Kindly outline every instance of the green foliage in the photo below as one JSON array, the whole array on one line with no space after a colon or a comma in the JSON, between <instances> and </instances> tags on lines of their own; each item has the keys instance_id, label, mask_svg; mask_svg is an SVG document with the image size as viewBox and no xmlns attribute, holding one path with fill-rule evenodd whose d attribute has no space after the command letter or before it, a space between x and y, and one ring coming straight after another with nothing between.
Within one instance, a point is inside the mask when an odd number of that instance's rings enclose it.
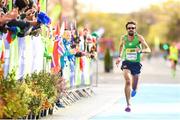
<instances>
[{"instance_id":1,"label":"green foliage","mask_svg":"<svg viewBox=\"0 0 180 120\"><path fill-rule=\"evenodd\" d=\"M161 4L153 5L146 9L143 9L138 12L134 12L130 14L115 14L95 13L90 13L82 14L80 17L79 22L78 20L80 26L84 26L84 23L89 25L92 30L93 31L94 31L101 27L104 27L105 31L105 33L103 37L113 39L115 44L115 50L119 49L119 40L121 35L126 34L125 25L128 20L135 20L137 23L137 32L144 36L145 40L149 43L153 45L156 38L159 38L161 43L166 42L171 42L175 40L180 40L180 35L179 37L180 29L180 18L180 10L179 12L180 5L180 1L176 0L167 0L167 1Z\"/></svg>"},{"instance_id":2,"label":"green foliage","mask_svg":"<svg viewBox=\"0 0 180 120\"><path fill-rule=\"evenodd\" d=\"M31 112L34 112L32 113L37 114L44 105L47 100L50 104L53 104L55 102L57 95L57 90L56 83L59 79L58 76L50 74L51 73L47 73L43 71L42 72L36 73L32 73L31 76L27 75L25 79L25 81L28 85L31 90L32 90L33 94L31 94L32 99L29 105L30 107Z\"/></svg>"},{"instance_id":3,"label":"green foliage","mask_svg":"<svg viewBox=\"0 0 180 120\"><path fill-rule=\"evenodd\" d=\"M105 34L102 36L105 38L110 38L114 40L115 46L116 48L120 47L117 45L119 45L119 41L121 36L126 33L125 26L126 23L129 18L129 16L125 15L112 14L98 13L88 13L86 14L82 14L79 21L78 22L78 26L84 26L84 23L89 24L87 25L91 26L92 31L95 31L101 27L103 27L105 30Z\"/></svg>"},{"instance_id":4,"label":"green foliage","mask_svg":"<svg viewBox=\"0 0 180 120\"><path fill-rule=\"evenodd\" d=\"M12 71L12 73L8 74L7 78L0 80L0 85L1 87L0 92L0 96L3 100L5 104L5 106L3 108L3 116L0 117L7 118L19 118L24 116L28 114L29 111L28 108L29 99L27 98L27 94L24 90L22 86L24 85L20 83L15 80L15 71Z\"/></svg>"},{"instance_id":5,"label":"green foliage","mask_svg":"<svg viewBox=\"0 0 180 120\"><path fill-rule=\"evenodd\" d=\"M141 10L141 12L133 13L132 12L131 17L137 21L138 25L138 32L143 35L148 42L153 44L154 40L158 37L159 38L161 42L171 42L175 40L179 40L180 38L179 34L180 32L180 28L178 27L176 27L180 25L180 10L179 12L180 5L180 1L174 0L167 0L167 1L160 5L153 5L149 8L144 10Z\"/></svg>"},{"instance_id":6,"label":"green foliage","mask_svg":"<svg viewBox=\"0 0 180 120\"><path fill-rule=\"evenodd\" d=\"M175 14L174 14L171 19L171 22L168 23L168 28L169 28L166 37L167 35L167 38L169 41L178 40L180 39L179 32L180 34L180 27L177 26L180 26L180 15L177 14L180 14L180 12Z\"/></svg>"},{"instance_id":7,"label":"green foliage","mask_svg":"<svg viewBox=\"0 0 180 120\"><path fill-rule=\"evenodd\" d=\"M40 110L46 108L50 108L55 101L57 97L57 90L58 92L56 85L57 81L60 79L57 75L53 75L49 73L47 73L43 71L39 73L34 73L25 77L24 81L17 81L15 78L15 71L12 71L7 77L0 80L0 109L1 115L0 113L0 118L15 118L15 119L23 117L29 114L30 113L37 115Z\"/></svg>"}]
</instances>

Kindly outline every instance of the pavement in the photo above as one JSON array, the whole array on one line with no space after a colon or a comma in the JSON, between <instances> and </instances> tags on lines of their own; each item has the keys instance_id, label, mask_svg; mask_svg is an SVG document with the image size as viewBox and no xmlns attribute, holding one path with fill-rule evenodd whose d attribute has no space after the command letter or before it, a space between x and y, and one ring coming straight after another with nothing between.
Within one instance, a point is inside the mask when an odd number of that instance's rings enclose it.
<instances>
[{"instance_id":1,"label":"pavement","mask_svg":"<svg viewBox=\"0 0 180 120\"><path fill-rule=\"evenodd\" d=\"M110 111L113 107L117 110L123 111L125 106L126 106L124 96L124 80L122 75L122 71L116 66L114 61L114 70L109 73L104 73L103 61L98 61L98 86L92 88L95 93L93 96L86 98L82 99L79 101L69 106L55 110L54 114L51 116L47 116L46 119L50 119L54 120L58 119L65 120L96 120L96 118L100 115L109 113L113 116L114 113L108 112L109 109ZM142 73L140 77L140 82L139 86L150 85L180 85L180 68L178 65L177 71L177 75L174 79L171 75L169 63L160 58L153 58L150 60L145 60L142 62L143 66ZM119 118L123 117L124 113L120 113L118 114L122 114ZM96 76L94 76L94 83L96 83L96 81L95 80ZM94 71L96 71L96 67L94 65ZM180 94L179 96L179 101L180 99Z\"/></svg>"}]
</instances>

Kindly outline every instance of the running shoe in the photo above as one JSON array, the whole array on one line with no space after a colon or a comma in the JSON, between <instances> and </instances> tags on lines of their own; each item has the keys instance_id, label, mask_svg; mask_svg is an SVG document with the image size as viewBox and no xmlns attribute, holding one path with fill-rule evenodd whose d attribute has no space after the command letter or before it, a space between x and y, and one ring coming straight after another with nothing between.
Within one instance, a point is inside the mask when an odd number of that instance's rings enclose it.
<instances>
[{"instance_id":1,"label":"running shoe","mask_svg":"<svg viewBox=\"0 0 180 120\"><path fill-rule=\"evenodd\" d=\"M136 95L136 91L134 90L132 90L131 95L131 97L134 97Z\"/></svg>"},{"instance_id":2,"label":"running shoe","mask_svg":"<svg viewBox=\"0 0 180 120\"><path fill-rule=\"evenodd\" d=\"M125 109L126 112L130 112L131 110L129 106L128 105Z\"/></svg>"}]
</instances>

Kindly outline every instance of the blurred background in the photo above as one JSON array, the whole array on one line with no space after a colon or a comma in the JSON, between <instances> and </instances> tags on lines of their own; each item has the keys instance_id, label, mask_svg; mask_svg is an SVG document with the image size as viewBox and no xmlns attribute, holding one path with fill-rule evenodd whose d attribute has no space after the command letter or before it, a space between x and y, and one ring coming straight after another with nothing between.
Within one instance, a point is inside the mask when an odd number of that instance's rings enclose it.
<instances>
[{"instance_id":1,"label":"blurred background","mask_svg":"<svg viewBox=\"0 0 180 120\"><path fill-rule=\"evenodd\" d=\"M52 106L48 108L54 108L54 102L61 110L56 112L53 118L65 120L69 118L78 119L82 120L82 117L87 118L92 118L93 120L102 119L112 120L112 118L125 119L123 118L132 119L135 115L137 119L149 118L151 120L180 120L179 102L180 100L180 54L177 58L177 69L172 69L169 54L173 44L173 52L179 54L180 52L180 0L33 0L36 7L45 13L47 13L51 20L51 25L42 27L42 32L37 34L42 34L40 41L43 47L39 50L40 44L32 44L38 46L38 51L30 48L31 39L26 39L27 43L28 58L32 49L35 53L40 51L42 56L42 68L58 75L58 82L51 87L48 82L44 82L43 80L52 81L48 73L42 80L42 75L36 80L41 80L36 88L37 94L41 93L35 100L33 96L37 96L34 92L34 84L29 87L25 86L20 89L24 92L27 89L32 91L34 95L30 98L35 105L38 99L40 105L36 105L38 111L42 108L40 102L47 103L47 98L39 99L44 93L39 91L44 87L44 91L48 91L47 94L59 89L60 93L52 95L54 100ZM152 50L152 54L143 54L142 59L143 69L139 83L143 83L138 90L138 99L133 99L133 107L134 113L130 115L124 113L124 109L121 105L125 106L124 89L124 80L120 66L116 66L115 61L119 53L119 43L122 35L127 34L125 24L130 20L135 20L137 23L137 32L143 36ZM28 106L36 106L33 104L27 105L28 101L21 102L27 97L20 97L16 100L19 107L16 107L16 103L12 98L11 92L18 95L9 81L5 79L0 85L8 88L6 89L0 89L0 94L9 97L5 98L12 104L14 110L20 111L21 105L23 102L27 109L23 114L29 110ZM18 52L17 40L10 47L14 54L10 54L7 60L10 60L10 68L16 68L20 71L17 60L22 57L17 56ZM1 3L10 10L12 9L14 0L5 0ZM23 71L30 72L30 59L25 59L27 66ZM84 97L90 98L77 103L70 107L67 107ZM0 106L7 107L1 96L0 95ZM4 85L6 82L12 86L12 90ZM10 110L9 114L13 116L11 108L6 110ZM4 118L2 113L0 108L0 117ZM71 58L75 56L75 62ZM19 91L19 85L15 88ZM32 83L37 83L32 81L28 78ZM64 60L64 57L69 58ZM38 63L37 67L41 66ZM7 51L9 52L9 46ZM63 42L61 41L63 37Z\"/></svg>"},{"instance_id":2,"label":"blurred background","mask_svg":"<svg viewBox=\"0 0 180 120\"><path fill-rule=\"evenodd\" d=\"M144 2L143 0L97 0L54 0L48 1L47 11L51 18L55 19L59 19L57 12L60 14L61 18L66 17L69 19L76 19L78 27L84 26L88 28L92 31L96 31L100 30L103 34L98 41L99 45L98 49L99 53L99 58L102 59L107 48L110 49L110 52L113 57L117 57L118 53L119 42L121 35L126 34L125 24L129 20L133 20L137 21L137 29L138 33L142 34L148 43L151 47L153 51L152 55L165 55L168 50L169 46L173 41L177 41L176 44L180 50L180 38L179 34L180 30L179 24L180 26L180 10L179 12L180 4L180 0L148 0Z\"/></svg>"},{"instance_id":3,"label":"blurred background","mask_svg":"<svg viewBox=\"0 0 180 120\"><path fill-rule=\"evenodd\" d=\"M67 118L69 113L71 114L71 118L80 118L76 116L81 116L82 110L85 114L92 113L88 111L93 111L93 115L98 114L94 111L99 109L96 108L101 108L109 104L111 104L105 109L106 111L94 117L94 120L105 119L132 119L135 115L137 119L149 119L153 120L162 119L172 119L176 120L180 118L178 106L179 106L179 86L174 86L179 84L180 77L179 66L180 61L178 61L177 74L175 79L171 76L170 63L168 59L169 49L173 42L180 52L180 10L179 12L180 4L180 0L52 0L48 0L47 12L52 18L61 20L65 17L71 20L76 20L78 29L87 28L93 33L97 33L99 36L97 42L97 50L98 58L92 65L94 76L93 85L100 86L95 89L96 93L96 96L88 102L77 104L69 110L64 118ZM130 20L135 20L137 23L137 32L143 36L151 48L152 53L147 55L143 55L143 70L140 82L149 85L149 87L141 83L139 91L141 95L142 90L146 92L143 97L141 96L133 101L134 110L135 112L131 114L124 113L123 103L121 102L126 100L120 97L124 98L124 94L123 90L124 86L124 80L120 68L115 66L115 61L118 56L119 42L122 35L126 34L125 24ZM110 69L106 69L106 64L107 66ZM55 13L58 12L59 16ZM107 73L113 73L111 74L105 74ZM92 114L88 116L92 116Z\"/></svg>"}]
</instances>

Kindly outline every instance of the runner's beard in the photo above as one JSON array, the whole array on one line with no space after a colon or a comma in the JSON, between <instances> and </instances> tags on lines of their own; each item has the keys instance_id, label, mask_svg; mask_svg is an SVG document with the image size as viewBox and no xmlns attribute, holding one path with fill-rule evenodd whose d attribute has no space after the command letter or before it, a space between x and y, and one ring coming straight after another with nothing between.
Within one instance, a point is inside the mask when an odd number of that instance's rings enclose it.
<instances>
[{"instance_id":1,"label":"runner's beard","mask_svg":"<svg viewBox=\"0 0 180 120\"><path fill-rule=\"evenodd\" d=\"M134 32L133 31L129 31L128 34L129 36L133 36L134 34Z\"/></svg>"}]
</instances>

